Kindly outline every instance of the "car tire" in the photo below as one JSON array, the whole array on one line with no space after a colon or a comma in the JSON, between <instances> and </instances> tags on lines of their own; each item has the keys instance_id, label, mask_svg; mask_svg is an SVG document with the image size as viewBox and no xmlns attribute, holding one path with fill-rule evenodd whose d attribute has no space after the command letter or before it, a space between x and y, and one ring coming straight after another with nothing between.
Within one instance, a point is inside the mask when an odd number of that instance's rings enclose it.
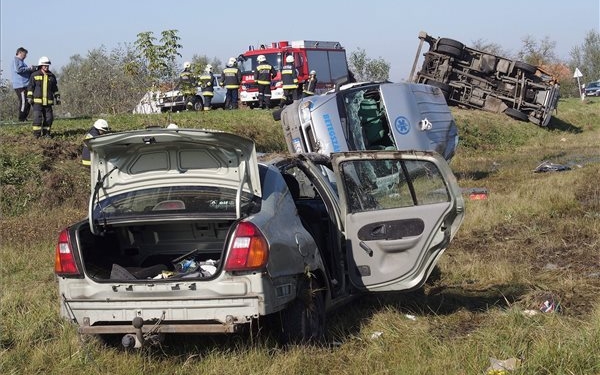
<instances>
[{"instance_id":1,"label":"car tire","mask_svg":"<svg viewBox=\"0 0 600 375\"><path fill-rule=\"evenodd\" d=\"M303 278L299 282L296 299L281 313L281 330L280 343L285 344L312 343L318 343L324 339L325 332L326 314L323 290L315 278Z\"/></svg>"},{"instance_id":2,"label":"car tire","mask_svg":"<svg viewBox=\"0 0 600 375\"><path fill-rule=\"evenodd\" d=\"M528 121L529 117L526 113L523 112L516 109L510 108L508 108L503 112L507 115L515 119L522 121Z\"/></svg>"},{"instance_id":3,"label":"car tire","mask_svg":"<svg viewBox=\"0 0 600 375\"><path fill-rule=\"evenodd\" d=\"M194 111L202 111L203 109L203 103L201 99L198 98L197 97L193 107Z\"/></svg>"},{"instance_id":4,"label":"car tire","mask_svg":"<svg viewBox=\"0 0 600 375\"><path fill-rule=\"evenodd\" d=\"M531 74L535 74L537 70L538 69L534 66L520 61L516 61L515 60L513 73L516 74L516 70L519 69L526 73Z\"/></svg>"}]
</instances>

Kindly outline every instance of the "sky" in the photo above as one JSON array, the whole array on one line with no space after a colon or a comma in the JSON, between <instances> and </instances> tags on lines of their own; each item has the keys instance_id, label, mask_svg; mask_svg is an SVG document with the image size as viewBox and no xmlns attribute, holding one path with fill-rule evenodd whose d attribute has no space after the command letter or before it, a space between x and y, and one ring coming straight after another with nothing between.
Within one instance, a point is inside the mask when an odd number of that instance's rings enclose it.
<instances>
[{"instance_id":1,"label":"sky","mask_svg":"<svg viewBox=\"0 0 600 375\"><path fill-rule=\"evenodd\" d=\"M224 3L212 1L105 0L97 1L58 0L31 3L15 0L0 0L0 59L3 78L11 80L11 65L17 48L21 46L29 50L26 64L35 66L40 56L48 56L52 62L51 70L58 72L75 55L86 56L88 51L104 46L108 51L135 42L138 33L149 31L159 40L162 31L176 29L181 40L181 64L196 55L219 59L224 63L232 56L237 56L251 46L279 41L308 40L336 41L346 48L347 55L362 48L369 59L382 59L390 64L390 81L408 80L419 42L418 35L421 30L435 37L451 38L469 45L476 41L499 44L505 52L516 53L522 48L522 38L529 36L539 41L547 37L556 43L555 51L558 58L568 61L573 46L582 46L587 33L593 30L600 33L600 0L505 0L500 2L461 0L404 1L400 0L320 0L256 2L231 0ZM238 13L233 19L230 10Z\"/></svg>"}]
</instances>

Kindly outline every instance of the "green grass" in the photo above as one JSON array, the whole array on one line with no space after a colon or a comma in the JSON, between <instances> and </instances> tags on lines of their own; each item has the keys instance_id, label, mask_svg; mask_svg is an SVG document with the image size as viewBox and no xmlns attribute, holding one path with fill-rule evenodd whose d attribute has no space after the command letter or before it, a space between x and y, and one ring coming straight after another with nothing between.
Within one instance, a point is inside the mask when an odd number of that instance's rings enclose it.
<instances>
[{"instance_id":1,"label":"green grass","mask_svg":"<svg viewBox=\"0 0 600 375\"><path fill-rule=\"evenodd\" d=\"M328 316L329 332L327 346L278 348L269 336L183 337L167 341L163 347L130 352L105 347L93 340L80 340L74 327L58 316L59 299L53 273L54 249L58 230L85 216L89 184L88 170L80 165L81 140L95 119L59 120L54 125L55 138L48 141L33 141L28 125L0 125L2 141L0 178L2 219L0 223L0 371L4 374L332 374L484 374L491 359L521 358L522 362L515 374L600 374L600 199L600 99L583 101L576 99L560 101L559 112L547 129L496 114L452 108L462 140L451 164L462 188L485 187L489 192L488 200L466 202L466 220L439 264L440 275L419 292L400 294L370 295ZM285 152L280 124L273 121L268 112L247 110L144 116L128 115L106 118L117 132L176 121L180 126L228 130L254 139L260 152ZM571 171L536 173L532 172L543 160L570 165ZM536 309L550 297L560 304L560 311L527 316L522 311Z\"/></svg>"}]
</instances>

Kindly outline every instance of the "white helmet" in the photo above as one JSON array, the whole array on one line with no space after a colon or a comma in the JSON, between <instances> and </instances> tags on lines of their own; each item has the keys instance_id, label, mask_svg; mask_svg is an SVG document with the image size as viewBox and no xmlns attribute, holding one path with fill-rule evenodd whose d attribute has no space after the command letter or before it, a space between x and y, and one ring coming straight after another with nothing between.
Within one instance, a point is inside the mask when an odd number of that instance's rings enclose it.
<instances>
[{"instance_id":1,"label":"white helmet","mask_svg":"<svg viewBox=\"0 0 600 375\"><path fill-rule=\"evenodd\" d=\"M191 63L187 61L185 63L184 61L183 68L186 69L187 69L191 67Z\"/></svg>"},{"instance_id":2,"label":"white helmet","mask_svg":"<svg viewBox=\"0 0 600 375\"><path fill-rule=\"evenodd\" d=\"M230 66L230 67L234 65L236 63L236 59L234 57L230 57L228 61L228 66Z\"/></svg>"},{"instance_id":3,"label":"white helmet","mask_svg":"<svg viewBox=\"0 0 600 375\"><path fill-rule=\"evenodd\" d=\"M105 131L109 131L109 126L106 120L102 119L97 119L99 120L96 120L93 126L97 129L100 130Z\"/></svg>"},{"instance_id":4,"label":"white helmet","mask_svg":"<svg viewBox=\"0 0 600 375\"><path fill-rule=\"evenodd\" d=\"M316 75L316 71L315 70L311 70L310 73L310 75Z\"/></svg>"},{"instance_id":5,"label":"white helmet","mask_svg":"<svg viewBox=\"0 0 600 375\"><path fill-rule=\"evenodd\" d=\"M257 60L260 64L260 62L264 62L266 61L266 57L264 55L259 55L257 58Z\"/></svg>"},{"instance_id":6,"label":"white helmet","mask_svg":"<svg viewBox=\"0 0 600 375\"><path fill-rule=\"evenodd\" d=\"M205 68L205 72L211 72L213 68L211 64L207 64Z\"/></svg>"},{"instance_id":7,"label":"white helmet","mask_svg":"<svg viewBox=\"0 0 600 375\"><path fill-rule=\"evenodd\" d=\"M48 57L44 56L43 56L39 58L38 62L38 66L47 65L51 65L50 59Z\"/></svg>"},{"instance_id":8,"label":"white helmet","mask_svg":"<svg viewBox=\"0 0 600 375\"><path fill-rule=\"evenodd\" d=\"M170 123L167 127L167 129L177 129L178 127L178 125L174 123Z\"/></svg>"},{"instance_id":9,"label":"white helmet","mask_svg":"<svg viewBox=\"0 0 600 375\"><path fill-rule=\"evenodd\" d=\"M292 55L288 55L286 58L286 62L289 63L293 63L294 61L294 57Z\"/></svg>"}]
</instances>

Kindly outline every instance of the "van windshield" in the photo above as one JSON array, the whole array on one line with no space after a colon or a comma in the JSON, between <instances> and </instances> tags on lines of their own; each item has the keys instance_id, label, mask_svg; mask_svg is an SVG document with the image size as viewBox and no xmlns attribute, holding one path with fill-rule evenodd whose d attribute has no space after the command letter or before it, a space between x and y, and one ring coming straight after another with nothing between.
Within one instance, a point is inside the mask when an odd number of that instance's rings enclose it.
<instances>
[{"instance_id":1,"label":"van windshield","mask_svg":"<svg viewBox=\"0 0 600 375\"><path fill-rule=\"evenodd\" d=\"M390 133L389 121L381 98L381 94L378 87L373 87L350 90L343 96L343 101L346 117L346 124L343 128L345 137L348 141L348 145L351 150L376 150L395 149L393 138Z\"/></svg>"}]
</instances>

